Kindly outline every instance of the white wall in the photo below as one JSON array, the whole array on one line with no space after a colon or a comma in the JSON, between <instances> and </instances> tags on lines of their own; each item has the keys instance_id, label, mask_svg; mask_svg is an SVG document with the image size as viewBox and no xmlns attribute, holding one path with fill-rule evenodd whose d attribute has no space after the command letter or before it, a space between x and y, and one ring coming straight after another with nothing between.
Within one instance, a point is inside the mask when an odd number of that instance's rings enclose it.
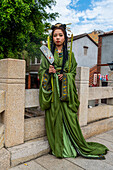
<instances>
[{"instance_id":1,"label":"white wall","mask_svg":"<svg viewBox=\"0 0 113 170\"><path fill-rule=\"evenodd\" d=\"M76 60L78 64L78 66L89 67L91 67L97 64L97 60L98 48L87 36L84 37L73 41L73 46L72 50L74 53ZM87 55L84 55L84 48L82 47L87 46L88 48Z\"/></svg>"}]
</instances>

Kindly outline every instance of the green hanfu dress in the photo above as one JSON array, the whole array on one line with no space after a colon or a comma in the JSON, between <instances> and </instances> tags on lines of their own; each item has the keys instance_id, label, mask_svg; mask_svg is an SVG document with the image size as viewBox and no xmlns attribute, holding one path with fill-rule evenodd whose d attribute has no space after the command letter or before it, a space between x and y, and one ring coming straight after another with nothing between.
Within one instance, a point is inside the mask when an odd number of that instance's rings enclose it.
<instances>
[{"instance_id":1,"label":"green hanfu dress","mask_svg":"<svg viewBox=\"0 0 113 170\"><path fill-rule=\"evenodd\" d=\"M86 142L81 131L79 123L77 117L77 111L80 103L79 102L76 88L75 83L76 68L77 64L73 53L72 52L71 67L70 72L68 72L69 66L69 58L67 62L66 60L65 66L63 72L63 77L62 81L58 81L58 73L59 75L62 67L63 57L63 56L58 54L58 53L55 49L54 60L54 66L56 70L57 74L49 74L48 71L49 67L49 63L45 57L42 58L42 60L39 72L40 82L40 88L39 97L40 105L42 110L45 110L45 116L46 130L48 139L52 153L53 154L57 157L61 158L66 157L75 157L78 155L80 155L87 158L99 158L99 155L103 155L107 153L108 149L107 147L101 144L93 142ZM51 80L53 75L53 83Z\"/></svg>"}]
</instances>

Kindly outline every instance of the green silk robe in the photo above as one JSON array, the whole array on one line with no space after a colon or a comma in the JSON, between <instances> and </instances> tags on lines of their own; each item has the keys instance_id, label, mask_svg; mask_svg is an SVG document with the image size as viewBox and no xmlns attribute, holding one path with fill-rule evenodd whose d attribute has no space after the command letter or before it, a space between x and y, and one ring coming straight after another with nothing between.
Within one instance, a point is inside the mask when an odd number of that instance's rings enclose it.
<instances>
[{"instance_id":1,"label":"green silk robe","mask_svg":"<svg viewBox=\"0 0 113 170\"><path fill-rule=\"evenodd\" d=\"M40 82L40 88L39 97L40 105L42 110L45 110L45 114L46 130L48 139L52 152L55 156L60 158L67 157L75 157L78 155L82 155L83 157L90 158L98 158L102 153L103 155L107 153L108 149L107 147L101 144L92 142L86 142L82 134L77 117L77 111L80 103L79 102L76 88L75 83L76 68L77 64L73 53L72 52L71 68L69 73L68 74L69 62L69 58L65 65L64 70L62 83L59 84L58 76L56 75L60 73L60 72L62 65L63 57L59 57L58 53L55 50L54 59L55 59L54 64L57 74L50 74L48 72L49 67L49 63L45 57L42 58L42 60L39 72ZM51 75L53 75L53 89L52 86Z\"/></svg>"}]
</instances>

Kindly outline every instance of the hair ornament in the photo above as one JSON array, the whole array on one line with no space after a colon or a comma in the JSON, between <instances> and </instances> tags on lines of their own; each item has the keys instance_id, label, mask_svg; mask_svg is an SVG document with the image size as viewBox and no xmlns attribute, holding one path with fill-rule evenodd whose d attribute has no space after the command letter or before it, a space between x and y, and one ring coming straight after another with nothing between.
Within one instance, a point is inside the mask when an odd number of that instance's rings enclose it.
<instances>
[{"instance_id":1,"label":"hair ornament","mask_svg":"<svg viewBox=\"0 0 113 170\"><path fill-rule=\"evenodd\" d=\"M67 23L69 24L65 24L67 25L71 25L73 23Z\"/></svg>"},{"instance_id":2,"label":"hair ornament","mask_svg":"<svg viewBox=\"0 0 113 170\"><path fill-rule=\"evenodd\" d=\"M65 29L63 30L66 30L70 32L71 32L70 28L68 27L67 26L67 25L71 25L73 23L64 24L58 23L56 24L51 26L50 24L49 27L51 28L46 29L46 31L53 30L56 28L60 28L61 27Z\"/></svg>"}]
</instances>

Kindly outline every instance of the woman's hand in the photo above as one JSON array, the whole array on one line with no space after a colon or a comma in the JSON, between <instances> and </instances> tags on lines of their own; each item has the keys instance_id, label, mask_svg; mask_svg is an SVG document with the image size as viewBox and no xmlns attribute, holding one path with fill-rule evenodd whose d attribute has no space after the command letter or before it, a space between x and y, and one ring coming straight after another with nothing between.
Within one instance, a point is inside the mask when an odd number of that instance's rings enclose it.
<instances>
[{"instance_id":1,"label":"woman's hand","mask_svg":"<svg viewBox=\"0 0 113 170\"><path fill-rule=\"evenodd\" d=\"M58 76L59 80L62 80L63 76L63 74L59 74Z\"/></svg>"},{"instance_id":2,"label":"woman's hand","mask_svg":"<svg viewBox=\"0 0 113 170\"><path fill-rule=\"evenodd\" d=\"M55 70L53 65L50 65L49 68L49 73L56 73L56 70Z\"/></svg>"}]
</instances>

